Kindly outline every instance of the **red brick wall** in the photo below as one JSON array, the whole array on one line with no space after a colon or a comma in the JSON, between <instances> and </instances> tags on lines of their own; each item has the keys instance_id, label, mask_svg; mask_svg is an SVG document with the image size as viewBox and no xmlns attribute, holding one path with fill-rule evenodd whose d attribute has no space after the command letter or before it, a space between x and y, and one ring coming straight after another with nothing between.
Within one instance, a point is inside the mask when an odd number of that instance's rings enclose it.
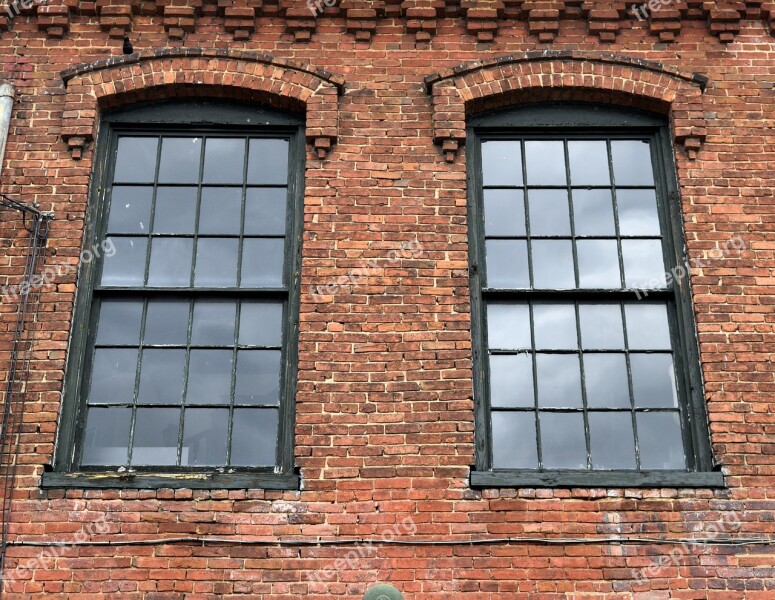
<instances>
[{"instance_id":1,"label":"red brick wall","mask_svg":"<svg viewBox=\"0 0 775 600\"><path fill-rule=\"evenodd\" d=\"M625 2L416 0L345 1L313 20L303 2L285 0L82 2L52 0L10 19L0 14L0 68L19 88L2 178L2 191L55 212L48 265L76 264L80 249L99 107L149 97L203 94L293 102L306 108L309 140L306 177L296 452L303 480L301 492L153 490L123 491L43 491L37 486L44 466L52 461L69 333L77 278L65 276L44 291L25 419L10 540L85 542L42 557L40 547L10 546L5 575L29 566L9 587L8 598L360 598L371 583L392 582L411 600L523 598L775 598L774 554L769 546L618 545L599 540L612 535L684 537L717 531L747 538L775 534L775 418L771 413L775 383L775 196L775 37L770 33L775 5L761 1L672 3L642 22L625 13ZM748 247L742 254L710 259L692 281L713 447L726 475L727 490L623 489L471 490L467 480L474 453L464 140L454 131L488 94L498 102L553 97L646 105L671 113L689 254L698 258L737 235ZM387 531L449 541L488 537L589 538L588 544L486 543L477 545L239 546L236 539L331 540L378 539ZM362 285L317 302L308 292L417 237L424 253L389 266ZM427 94L424 78L458 66L536 50L573 51L550 63L528 55L518 68L481 69L445 93ZM17 282L20 266L11 248L23 235L19 222L4 212L0 220L0 285ZM63 69L120 55L124 31L147 60L62 80ZM170 48L229 49L232 62L201 58L151 59L152 51ZM219 544L125 545L120 542L217 535ZM0 340L4 373L10 344L11 306L0 305ZM704 94L683 75L694 71L710 78ZM640 583L637 571L662 558L664 565ZM659 67L633 66L631 58L655 61ZM284 64L288 60L309 65L304 73ZM529 88L527 95L503 91ZM115 546L89 545L109 539Z\"/></svg>"}]
</instances>

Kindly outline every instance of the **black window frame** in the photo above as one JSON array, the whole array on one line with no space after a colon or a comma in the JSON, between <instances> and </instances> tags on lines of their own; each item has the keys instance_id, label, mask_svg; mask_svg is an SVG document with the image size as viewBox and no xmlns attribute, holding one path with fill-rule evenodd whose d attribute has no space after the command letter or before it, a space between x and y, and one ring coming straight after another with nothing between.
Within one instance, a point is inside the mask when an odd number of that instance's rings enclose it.
<instances>
[{"instance_id":1,"label":"black window frame","mask_svg":"<svg viewBox=\"0 0 775 600\"><path fill-rule=\"evenodd\" d=\"M124 488L255 489L300 490L300 477L294 465L295 394L297 380L300 283L304 181L306 147L303 116L256 105L226 101L193 99L142 104L103 113L96 147L83 247L88 249L99 243L107 222L106 192L110 186L119 134L184 135L200 133L289 139L288 194L283 289L262 288L256 297L283 299L287 307L284 317L281 368L281 384L276 465L268 467L118 467L78 467L80 432L85 425L86 402L84 388L85 366L96 323L94 295L96 280L102 268L102 259L82 262L80 266L54 464L46 468L41 479L41 488ZM250 292L235 299L252 297Z\"/></svg>"},{"instance_id":2,"label":"black window frame","mask_svg":"<svg viewBox=\"0 0 775 600\"><path fill-rule=\"evenodd\" d=\"M486 319L483 298L489 292L483 287L484 267L484 230L481 144L484 139L553 139L596 135L609 138L637 136L650 139L656 178L658 208L663 239L663 251L667 268L687 264L676 168L674 164L672 139L666 117L638 110L584 103L546 102L496 110L471 117L467 122L468 158L467 166L470 282L475 404L475 460L470 479L471 487L586 487L640 487L711 488L724 486L723 476L712 454L691 294L688 277L673 279L666 297L671 323L671 333L677 373L681 376L678 383L687 470L616 470L494 469L492 463L488 349L486 343ZM495 292L491 297L507 300L534 300L534 292L529 288L521 294ZM564 298L574 300L584 293L573 290ZM558 300L563 298L562 291L547 298ZM606 297L603 291L596 298Z\"/></svg>"}]
</instances>

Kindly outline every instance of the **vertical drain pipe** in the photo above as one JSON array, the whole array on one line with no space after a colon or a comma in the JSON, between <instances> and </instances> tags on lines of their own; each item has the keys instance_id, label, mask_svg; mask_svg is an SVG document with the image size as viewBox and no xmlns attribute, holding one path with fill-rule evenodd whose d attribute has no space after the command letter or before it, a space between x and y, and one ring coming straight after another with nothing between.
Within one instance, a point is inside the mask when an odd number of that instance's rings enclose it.
<instances>
[{"instance_id":1,"label":"vertical drain pipe","mask_svg":"<svg viewBox=\"0 0 775 600\"><path fill-rule=\"evenodd\" d=\"M11 117L15 93L15 89L12 83L2 83L0 86L0 175L2 172L4 157L10 126ZM0 182L3 180L0 176Z\"/></svg>"}]
</instances>

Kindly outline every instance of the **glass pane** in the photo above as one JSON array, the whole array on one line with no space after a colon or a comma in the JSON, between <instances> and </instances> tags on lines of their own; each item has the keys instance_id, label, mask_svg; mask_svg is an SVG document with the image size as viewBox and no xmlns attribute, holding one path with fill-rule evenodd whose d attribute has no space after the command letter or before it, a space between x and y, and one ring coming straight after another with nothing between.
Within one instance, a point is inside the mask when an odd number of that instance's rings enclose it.
<instances>
[{"instance_id":1,"label":"glass pane","mask_svg":"<svg viewBox=\"0 0 775 600\"><path fill-rule=\"evenodd\" d=\"M196 300L194 310L191 341L192 345L206 345L211 346L222 345L226 346L234 344L236 316L236 303L232 301L204 300Z\"/></svg>"},{"instance_id":2,"label":"glass pane","mask_svg":"<svg viewBox=\"0 0 775 600\"><path fill-rule=\"evenodd\" d=\"M576 287L575 280L572 244L570 240L533 240L532 245L532 252L534 289L549 289L558 288L571 289Z\"/></svg>"},{"instance_id":3,"label":"glass pane","mask_svg":"<svg viewBox=\"0 0 775 600\"><path fill-rule=\"evenodd\" d=\"M248 184L277 185L286 185L288 181L288 166L289 144L288 140L282 139L251 139L249 143Z\"/></svg>"},{"instance_id":4,"label":"glass pane","mask_svg":"<svg viewBox=\"0 0 775 600\"><path fill-rule=\"evenodd\" d=\"M547 469L587 469L587 453L584 427L583 414L579 413L553 413L541 412L540 416L542 457L543 467Z\"/></svg>"},{"instance_id":5,"label":"glass pane","mask_svg":"<svg viewBox=\"0 0 775 600\"><path fill-rule=\"evenodd\" d=\"M618 248L616 240L577 240L577 250L580 288L621 288L621 279L618 255Z\"/></svg>"},{"instance_id":6,"label":"glass pane","mask_svg":"<svg viewBox=\"0 0 775 600\"><path fill-rule=\"evenodd\" d=\"M584 364L585 385L587 404L589 408L631 408L626 362L624 354L585 353L583 356Z\"/></svg>"},{"instance_id":7,"label":"glass pane","mask_svg":"<svg viewBox=\"0 0 775 600\"><path fill-rule=\"evenodd\" d=\"M215 234L220 235L238 235L240 231L241 221L242 188L203 188L200 208L199 231L201 235Z\"/></svg>"},{"instance_id":8,"label":"glass pane","mask_svg":"<svg viewBox=\"0 0 775 600\"><path fill-rule=\"evenodd\" d=\"M525 303L510 304L498 303L488 303L487 311L488 347L492 350L507 350L532 349L530 319L529 306Z\"/></svg>"},{"instance_id":9,"label":"glass pane","mask_svg":"<svg viewBox=\"0 0 775 600\"><path fill-rule=\"evenodd\" d=\"M588 416L589 422L592 465L594 469L636 469L634 439L632 425L632 416L630 412L601 413L590 412Z\"/></svg>"},{"instance_id":10,"label":"glass pane","mask_svg":"<svg viewBox=\"0 0 775 600\"><path fill-rule=\"evenodd\" d=\"M520 469L536 469L538 465L535 414L531 412L509 412L493 411L492 416L492 440L493 468Z\"/></svg>"},{"instance_id":11,"label":"glass pane","mask_svg":"<svg viewBox=\"0 0 775 600\"><path fill-rule=\"evenodd\" d=\"M496 140L482 142L481 146L483 181L484 186L522 186L522 173L521 150L520 141Z\"/></svg>"},{"instance_id":12,"label":"glass pane","mask_svg":"<svg viewBox=\"0 0 775 600\"><path fill-rule=\"evenodd\" d=\"M646 189L642 190L632 190L618 189L617 194L617 201L620 232L622 236L661 236L655 191Z\"/></svg>"},{"instance_id":13,"label":"glass pane","mask_svg":"<svg viewBox=\"0 0 775 600\"><path fill-rule=\"evenodd\" d=\"M629 303L625 305L625 315L627 327L628 344L630 349L671 349L671 344L666 304Z\"/></svg>"},{"instance_id":14,"label":"glass pane","mask_svg":"<svg viewBox=\"0 0 775 600\"><path fill-rule=\"evenodd\" d=\"M624 349L624 341L621 308L619 304L580 304L579 309L582 347L586 349Z\"/></svg>"},{"instance_id":15,"label":"glass pane","mask_svg":"<svg viewBox=\"0 0 775 600\"><path fill-rule=\"evenodd\" d=\"M83 445L82 465L127 465L129 438L132 412L131 408L89 408L84 436Z\"/></svg>"},{"instance_id":16,"label":"glass pane","mask_svg":"<svg viewBox=\"0 0 775 600\"><path fill-rule=\"evenodd\" d=\"M241 305L240 318L239 344L244 345L269 346L281 346L282 340L283 305L279 302L255 302L243 301Z\"/></svg>"},{"instance_id":17,"label":"glass pane","mask_svg":"<svg viewBox=\"0 0 775 600\"><path fill-rule=\"evenodd\" d=\"M245 235L284 235L286 228L287 187L281 188L249 188L246 193L245 218L244 231Z\"/></svg>"},{"instance_id":18,"label":"glass pane","mask_svg":"<svg viewBox=\"0 0 775 600\"><path fill-rule=\"evenodd\" d=\"M239 240L235 238L200 238L198 242L195 278L195 287L236 287L239 249Z\"/></svg>"},{"instance_id":19,"label":"glass pane","mask_svg":"<svg viewBox=\"0 0 775 600\"><path fill-rule=\"evenodd\" d=\"M578 408L582 407L580 368L579 357L575 354L536 354L537 367L538 403L540 407L549 408Z\"/></svg>"},{"instance_id":20,"label":"glass pane","mask_svg":"<svg viewBox=\"0 0 775 600\"><path fill-rule=\"evenodd\" d=\"M154 181L157 153L158 139L154 137L127 137L123 136L119 138L114 174L114 182L136 183L141 182L149 183Z\"/></svg>"},{"instance_id":21,"label":"glass pane","mask_svg":"<svg viewBox=\"0 0 775 600\"><path fill-rule=\"evenodd\" d=\"M636 408L674 408L678 405L672 354L630 354L632 374L633 391Z\"/></svg>"},{"instance_id":22,"label":"glass pane","mask_svg":"<svg viewBox=\"0 0 775 600\"><path fill-rule=\"evenodd\" d=\"M575 234L581 236L615 236L615 226L612 197L609 189L586 190L574 189L572 192L574 216Z\"/></svg>"},{"instance_id":23,"label":"glass pane","mask_svg":"<svg viewBox=\"0 0 775 600\"><path fill-rule=\"evenodd\" d=\"M498 236L511 237L522 236L526 235L525 222L524 199L522 190L487 189L483 191L485 232L485 236Z\"/></svg>"},{"instance_id":24,"label":"glass pane","mask_svg":"<svg viewBox=\"0 0 775 600\"><path fill-rule=\"evenodd\" d=\"M627 185L654 185L654 179L649 142L645 140L612 140L611 144L613 168L615 181L618 186Z\"/></svg>"},{"instance_id":25,"label":"glass pane","mask_svg":"<svg viewBox=\"0 0 775 600\"><path fill-rule=\"evenodd\" d=\"M621 242L625 275L626 287L636 289L666 288L666 277L661 240L631 240L625 239Z\"/></svg>"},{"instance_id":26,"label":"glass pane","mask_svg":"<svg viewBox=\"0 0 775 600\"><path fill-rule=\"evenodd\" d=\"M136 414L131 465L175 465L177 461L177 452L180 416L180 408L138 408Z\"/></svg>"},{"instance_id":27,"label":"glass pane","mask_svg":"<svg viewBox=\"0 0 775 600\"><path fill-rule=\"evenodd\" d=\"M230 399L233 350L213 350L191 349L188 376L189 376L186 397L186 404L228 404Z\"/></svg>"},{"instance_id":28,"label":"glass pane","mask_svg":"<svg viewBox=\"0 0 775 600\"><path fill-rule=\"evenodd\" d=\"M158 187L157 191L153 230L156 233L184 233L193 234L195 230L197 197L197 187Z\"/></svg>"},{"instance_id":29,"label":"glass pane","mask_svg":"<svg viewBox=\"0 0 775 600\"><path fill-rule=\"evenodd\" d=\"M144 344L170 344L185 345L187 340L189 315L189 301L152 300L148 302L144 340Z\"/></svg>"},{"instance_id":30,"label":"glass pane","mask_svg":"<svg viewBox=\"0 0 775 600\"><path fill-rule=\"evenodd\" d=\"M173 138L167 137L162 140L161 158L158 181L162 183L198 183L199 175L201 148L201 138Z\"/></svg>"},{"instance_id":31,"label":"glass pane","mask_svg":"<svg viewBox=\"0 0 775 600\"><path fill-rule=\"evenodd\" d=\"M115 247L115 252L112 256L105 254L101 279L101 285L108 286L143 286L144 280L147 242L147 238L133 237L127 238L107 237L107 242Z\"/></svg>"},{"instance_id":32,"label":"glass pane","mask_svg":"<svg viewBox=\"0 0 775 600\"><path fill-rule=\"evenodd\" d=\"M143 353L139 391L137 400L138 404L176 404L181 402L183 387L186 351L181 349L146 349Z\"/></svg>"},{"instance_id":33,"label":"glass pane","mask_svg":"<svg viewBox=\"0 0 775 600\"><path fill-rule=\"evenodd\" d=\"M531 236L569 236L571 232L568 195L566 190L541 190L531 189L528 193L530 226Z\"/></svg>"},{"instance_id":34,"label":"glass pane","mask_svg":"<svg viewBox=\"0 0 775 600\"><path fill-rule=\"evenodd\" d=\"M523 240L486 240L487 268L487 286L493 288L529 288L529 277L527 247L527 242Z\"/></svg>"},{"instance_id":35,"label":"glass pane","mask_svg":"<svg viewBox=\"0 0 775 600\"><path fill-rule=\"evenodd\" d=\"M535 349L578 349L575 308L573 304L551 303L534 303L533 312L535 339Z\"/></svg>"},{"instance_id":36,"label":"glass pane","mask_svg":"<svg viewBox=\"0 0 775 600\"><path fill-rule=\"evenodd\" d=\"M243 252L241 278L241 287L282 287L283 281L284 239L245 239L243 243Z\"/></svg>"},{"instance_id":37,"label":"glass pane","mask_svg":"<svg viewBox=\"0 0 775 600\"><path fill-rule=\"evenodd\" d=\"M278 424L278 411L274 409L234 409L230 465L235 466L272 466L276 464L276 452Z\"/></svg>"},{"instance_id":38,"label":"glass pane","mask_svg":"<svg viewBox=\"0 0 775 600\"><path fill-rule=\"evenodd\" d=\"M533 365L532 356L527 354L519 354L517 355L491 355L489 359L490 365L490 390L491 406L496 407L510 408L517 407L531 407L535 406L533 376Z\"/></svg>"},{"instance_id":39,"label":"glass pane","mask_svg":"<svg viewBox=\"0 0 775 600\"><path fill-rule=\"evenodd\" d=\"M97 348L94 355L89 396L89 404L112 403L133 403L138 356L138 350L134 348L121 349Z\"/></svg>"},{"instance_id":40,"label":"glass pane","mask_svg":"<svg viewBox=\"0 0 775 600\"><path fill-rule=\"evenodd\" d=\"M203 178L203 183L236 184L242 184L244 177L244 164L245 140L232 138L208 138L205 143L205 156Z\"/></svg>"},{"instance_id":41,"label":"glass pane","mask_svg":"<svg viewBox=\"0 0 775 600\"><path fill-rule=\"evenodd\" d=\"M528 185L567 185L566 168L565 164L564 145L562 141L525 141L527 180Z\"/></svg>"},{"instance_id":42,"label":"glass pane","mask_svg":"<svg viewBox=\"0 0 775 600\"><path fill-rule=\"evenodd\" d=\"M239 350L237 356L237 374L234 400L236 404L264 404L271 405L279 403L280 383L280 372L281 352L277 350Z\"/></svg>"},{"instance_id":43,"label":"glass pane","mask_svg":"<svg viewBox=\"0 0 775 600\"><path fill-rule=\"evenodd\" d=\"M186 287L190 285L193 244L193 239L165 238L155 238L152 243L151 256L148 280L148 286L171 287Z\"/></svg>"},{"instance_id":44,"label":"glass pane","mask_svg":"<svg viewBox=\"0 0 775 600\"><path fill-rule=\"evenodd\" d=\"M100 304L99 322L96 340L97 345L114 345L135 344L139 343L143 305L142 301L122 300L103 300Z\"/></svg>"},{"instance_id":45,"label":"glass pane","mask_svg":"<svg viewBox=\"0 0 775 600\"><path fill-rule=\"evenodd\" d=\"M199 408L197 409L186 409L184 419L184 433L181 464L192 466L220 466L226 464L228 435L228 409L217 409Z\"/></svg>"},{"instance_id":46,"label":"glass pane","mask_svg":"<svg viewBox=\"0 0 775 600\"><path fill-rule=\"evenodd\" d=\"M568 143L568 150L572 185L610 185L610 180L608 160L607 144L605 140L593 141L571 140Z\"/></svg>"},{"instance_id":47,"label":"glass pane","mask_svg":"<svg viewBox=\"0 0 775 600\"><path fill-rule=\"evenodd\" d=\"M679 416L677 412L651 412L647 413L639 412L637 416L637 424L640 460L640 468L644 470L678 469L683 470L686 466Z\"/></svg>"},{"instance_id":48,"label":"glass pane","mask_svg":"<svg viewBox=\"0 0 775 600\"><path fill-rule=\"evenodd\" d=\"M153 188L136 186L114 186L111 191L110 210L108 221L108 233L124 233L147 234L150 227L150 219Z\"/></svg>"}]
</instances>

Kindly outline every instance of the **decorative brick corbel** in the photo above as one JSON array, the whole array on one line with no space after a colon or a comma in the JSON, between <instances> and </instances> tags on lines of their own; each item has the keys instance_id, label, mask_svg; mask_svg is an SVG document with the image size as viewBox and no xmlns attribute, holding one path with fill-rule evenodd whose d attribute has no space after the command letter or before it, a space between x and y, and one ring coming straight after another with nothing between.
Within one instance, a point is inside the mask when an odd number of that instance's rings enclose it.
<instances>
[{"instance_id":1,"label":"decorative brick corbel","mask_svg":"<svg viewBox=\"0 0 775 600\"><path fill-rule=\"evenodd\" d=\"M768 2L762 5L762 17L764 18L766 26L768 27L770 32L775 35L775 2Z\"/></svg>"},{"instance_id":2,"label":"decorative brick corbel","mask_svg":"<svg viewBox=\"0 0 775 600\"><path fill-rule=\"evenodd\" d=\"M689 8L686 2L678 2L665 7L658 11L654 11L649 14L649 25L650 33L658 38L660 42L673 42L681 30L683 20L689 12Z\"/></svg>"},{"instance_id":3,"label":"decorative brick corbel","mask_svg":"<svg viewBox=\"0 0 775 600\"><path fill-rule=\"evenodd\" d=\"M437 30L437 19L444 15L445 5L443 0L405 0L401 5L406 22L407 31L414 34L416 43L428 43Z\"/></svg>"},{"instance_id":4,"label":"decorative brick corbel","mask_svg":"<svg viewBox=\"0 0 775 600\"><path fill-rule=\"evenodd\" d=\"M317 26L317 13L313 13L306 3L293 2L294 0L281 0L280 7L281 14L285 17L286 28L286 32L294 36L294 42L309 42ZM322 3L320 5L322 9L326 8L326 4ZM311 7L316 8L314 2Z\"/></svg>"},{"instance_id":5,"label":"decorative brick corbel","mask_svg":"<svg viewBox=\"0 0 775 600\"><path fill-rule=\"evenodd\" d=\"M601 8L599 3L595 2L585 1L581 6L581 11L587 18L589 25L589 33L597 36L601 42L608 43L614 42L621 25L621 21L625 15L626 8L624 1L614 2L605 8Z\"/></svg>"},{"instance_id":6,"label":"decorative brick corbel","mask_svg":"<svg viewBox=\"0 0 775 600\"><path fill-rule=\"evenodd\" d=\"M461 11L465 13L467 33L476 36L478 42L485 43L493 42L497 33L499 20L503 18L505 11L505 4L500 0L461 0Z\"/></svg>"},{"instance_id":7,"label":"decorative brick corbel","mask_svg":"<svg viewBox=\"0 0 775 600\"><path fill-rule=\"evenodd\" d=\"M256 13L255 8L246 6L232 6L224 9L224 26L226 31L231 33L235 41L242 41L249 40L251 35L256 30Z\"/></svg>"},{"instance_id":8,"label":"decorative brick corbel","mask_svg":"<svg viewBox=\"0 0 775 600\"><path fill-rule=\"evenodd\" d=\"M530 33L538 37L538 41L542 43L549 43L553 42L559 31L559 23L561 15L564 10L564 3L559 0L530 0L523 3L523 10L527 11L528 26Z\"/></svg>"},{"instance_id":9,"label":"decorative brick corbel","mask_svg":"<svg viewBox=\"0 0 775 600\"><path fill-rule=\"evenodd\" d=\"M741 26L740 22L745 11L745 6L741 3L732 3L739 8L732 7L718 8L717 2L705 2L704 7L707 13L710 32L717 37L723 43L728 43L733 42L740 30Z\"/></svg>"},{"instance_id":10,"label":"decorative brick corbel","mask_svg":"<svg viewBox=\"0 0 775 600\"><path fill-rule=\"evenodd\" d=\"M377 19L380 13L384 8L383 2L378 0L374 2L367 2L363 0L342 0L340 7L344 14L346 19L346 31L355 35L356 41L369 43L377 28Z\"/></svg>"},{"instance_id":11,"label":"decorative brick corbel","mask_svg":"<svg viewBox=\"0 0 775 600\"><path fill-rule=\"evenodd\" d=\"M109 37L116 39L124 38L131 29L133 7L131 4L121 3L117 0L97 0L95 8L98 15L101 29L109 32Z\"/></svg>"},{"instance_id":12,"label":"decorative brick corbel","mask_svg":"<svg viewBox=\"0 0 775 600\"><path fill-rule=\"evenodd\" d=\"M706 130L703 128L693 128L686 131L676 130L675 141L682 146L687 156L691 160L696 160L697 157L706 137Z\"/></svg>"},{"instance_id":13,"label":"decorative brick corbel","mask_svg":"<svg viewBox=\"0 0 775 600\"><path fill-rule=\"evenodd\" d=\"M74 11L77 7L78 0L58 0L57 2L48 4L42 4L37 6L37 25L39 30L45 31L48 37L53 38L62 38L69 31L71 11Z\"/></svg>"},{"instance_id":14,"label":"decorative brick corbel","mask_svg":"<svg viewBox=\"0 0 775 600\"><path fill-rule=\"evenodd\" d=\"M202 14L202 0L194 0L190 2L183 0L158 0L157 8L163 18L162 22L169 38L179 40L184 38L186 34L194 31L196 24L196 16Z\"/></svg>"}]
</instances>

